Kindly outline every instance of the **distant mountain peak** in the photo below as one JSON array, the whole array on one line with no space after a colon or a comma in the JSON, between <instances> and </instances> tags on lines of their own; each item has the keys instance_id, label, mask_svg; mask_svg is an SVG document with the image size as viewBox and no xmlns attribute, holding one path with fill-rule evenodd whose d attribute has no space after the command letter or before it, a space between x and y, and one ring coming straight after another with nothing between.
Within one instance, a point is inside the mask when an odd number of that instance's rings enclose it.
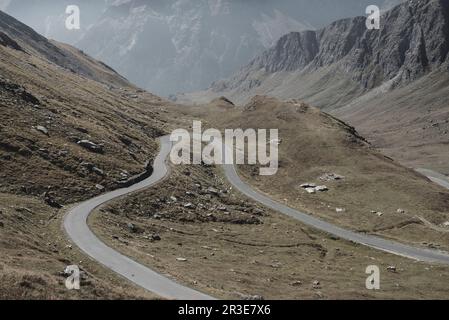
<instances>
[{"instance_id":1,"label":"distant mountain peak","mask_svg":"<svg viewBox=\"0 0 449 320\"><path fill-rule=\"evenodd\" d=\"M215 82L212 86L212 90L221 91L223 87L228 89L243 88L252 89L254 82L259 76L261 70L269 74L282 71L291 72L310 72L326 67L334 66L366 89L372 89L387 81L394 79L397 84L410 82L431 71L446 66L449 62L449 0L409 0L409 1L387 12L381 17L381 30L368 30L365 23L366 17L359 17L339 20L322 29L315 31L293 32L284 36L272 47L252 61L238 73L228 80Z\"/></svg>"}]
</instances>

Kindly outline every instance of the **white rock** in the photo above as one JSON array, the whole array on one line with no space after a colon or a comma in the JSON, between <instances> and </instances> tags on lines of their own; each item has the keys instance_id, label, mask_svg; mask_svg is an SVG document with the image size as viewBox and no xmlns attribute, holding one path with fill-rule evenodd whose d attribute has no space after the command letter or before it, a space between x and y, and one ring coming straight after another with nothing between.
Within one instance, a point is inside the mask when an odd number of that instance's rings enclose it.
<instances>
[{"instance_id":1,"label":"white rock","mask_svg":"<svg viewBox=\"0 0 449 320\"><path fill-rule=\"evenodd\" d=\"M373 214L375 214L380 217L384 215L383 214L382 212L374 211L374 210L370 212Z\"/></svg>"},{"instance_id":2,"label":"white rock","mask_svg":"<svg viewBox=\"0 0 449 320\"><path fill-rule=\"evenodd\" d=\"M322 181L333 181L344 180L345 178L346 177L333 173L327 173L318 178Z\"/></svg>"},{"instance_id":3,"label":"white rock","mask_svg":"<svg viewBox=\"0 0 449 320\"><path fill-rule=\"evenodd\" d=\"M305 189L307 193L308 192L310 194L315 194L316 192L315 188L312 188L310 187Z\"/></svg>"},{"instance_id":4,"label":"white rock","mask_svg":"<svg viewBox=\"0 0 449 320\"><path fill-rule=\"evenodd\" d=\"M43 126L38 125L35 129L46 135L48 135L48 129Z\"/></svg>"},{"instance_id":5,"label":"white rock","mask_svg":"<svg viewBox=\"0 0 449 320\"><path fill-rule=\"evenodd\" d=\"M388 266L387 269L387 271L395 273L397 270L396 266Z\"/></svg>"}]
</instances>

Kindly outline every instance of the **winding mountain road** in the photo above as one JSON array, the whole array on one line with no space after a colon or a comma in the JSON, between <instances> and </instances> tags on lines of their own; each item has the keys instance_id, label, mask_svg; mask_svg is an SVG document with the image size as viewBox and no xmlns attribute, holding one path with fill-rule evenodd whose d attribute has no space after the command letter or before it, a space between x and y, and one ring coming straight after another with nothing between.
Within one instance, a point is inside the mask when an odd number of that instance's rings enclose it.
<instances>
[{"instance_id":1,"label":"winding mountain road","mask_svg":"<svg viewBox=\"0 0 449 320\"><path fill-rule=\"evenodd\" d=\"M233 165L225 165L224 169L226 177L235 188L248 197L274 210L289 216L307 225L337 237L343 239L384 251L390 253L420 261L436 263L449 264L449 254L444 252L413 247L378 237L365 234L359 233L344 229L299 211L277 202L266 196L259 193L242 181ZM446 187L449 188L449 184L446 180Z\"/></svg>"},{"instance_id":2,"label":"winding mountain road","mask_svg":"<svg viewBox=\"0 0 449 320\"><path fill-rule=\"evenodd\" d=\"M418 168L420 169L416 169L416 171L426 176L432 181L437 184L448 189L449 189L449 181L448 177L434 171L428 169Z\"/></svg>"},{"instance_id":3,"label":"winding mountain road","mask_svg":"<svg viewBox=\"0 0 449 320\"><path fill-rule=\"evenodd\" d=\"M152 176L147 179L128 188L120 189L104 194L80 204L70 210L64 219L63 226L70 239L85 253L93 259L120 275L126 278L139 286L167 299L192 300L210 300L212 297L181 285L170 279L161 275L147 267L123 255L105 244L95 236L88 226L87 219L94 209L112 200L144 189L153 186L167 176L168 172L166 160L171 150L172 145L168 136L164 136L160 140L161 149L153 164L154 171Z\"/></svg>"},{"instance_id":4,"label":"winding mountain road","mask_svg":"<svg viewBox=\"0 0 449 320\"><path fill-rule=\"evenodd\" d=\"M160 140L161 149L153 164L154 171L151 177L128 188L120 189L104 194L80 204L70 210L64 218L63 226L70 239L85 253L93 259L139 286L167 299L194 300L209 300L214 298L184 286L123 255L105 244L95 236L88 226L87 219L94 209L110 201L155 185L168 175L168 169L166 162L172 146L168 136L163 136ZM279 203L256 191L241 180L234 165L223 165L225 176L233 186L243 194L267 207L284 214L312 227L337 237L397 255L421 261L449 264L449 253L413 247L381 238L344 229ZM446 177L425 169L421 169L416 170L427 176L433 181L449 189L449 182Z\"/></svg>"}]
</instances>

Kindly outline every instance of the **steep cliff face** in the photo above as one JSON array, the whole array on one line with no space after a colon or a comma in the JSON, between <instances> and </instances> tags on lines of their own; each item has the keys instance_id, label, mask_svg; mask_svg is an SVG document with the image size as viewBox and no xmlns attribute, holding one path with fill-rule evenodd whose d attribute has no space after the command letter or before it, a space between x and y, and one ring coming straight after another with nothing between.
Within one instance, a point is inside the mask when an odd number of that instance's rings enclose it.
<instances>
[{"instance_id":1,"label":"steep cliff face","mask_svg":"<svg viewBox=\"0 0 449 320\"><path fill-rule=\"evenodd\" d=\"M216 82L212 87L215 92L224 89L253 89L256 78L262 84L261 71L264 76L278 72L304 72L309 74L325 67L336 67L339 71L364 89L372 89L393 78L396 85L408 83L431 71L447 66L449 45L449 2L445 0L421 0L419 1L410 1L387 12L381 17L381 30L368 30L365 23L366 19L362 17L337 21L319 31L293 32L281 38L276 45L255 59L229 80Z\"/></svg>"},{"instance_id":2,"label":"steep cliff face","mask_svg":"<svg viewBox=\"0 0 449 320\"><path fill-rule=\"evenodd\" d=\"M6 6L7 12L31 26L47 37L71 44L82 49L92 56L105 62L136 84L158 94L168 95L207 88L211 82L227 77L256 56L275 44L280 37L292 31L314 30L343 17L349 17L363 14L367 5L375 3L380 6L392 2L396 3L403 0L322 0L318 1L294 0L261 1L257 0L99 0L94 1L82 0L13 0ZM65 29L65 7L72 4L80 5L81 14L81 30L72 31Z\"/></svg>"},{"instance_id":3,"label":"steep cliff face","mask_svg":"<svg viewBox=\"0 0 449 320\"><path fill-rule=\"evenodd\" d=\"M91 54L111 64L137 84L163 95L186 91L196 90L207 87L212 81L229 75L247 61L270 46L286 32L314 28L309 24L300 22L280 11L268 10L265 5L252 5L238 1L208 1L204 0L170 1L138 1L134 0L110 5L101 17L76 45L84 49Z\"/></svg>"},{"instance_id":4,"label":"steep cliff face","mask_svg":"<svg viewBox=\"0 0 449 320\"><path fill-rule=\"evenodd\" d=\"M315 58L319 51L319 42L317 41L316 32L312 31L306 31L302 33L292 33L287 36L282 37L278 42L275 47L269 50L256 59L254 63L254 67L259 68L265 68L266 72L291 71L300 70L306 66Z\"/></svg>"},{"instance_id":5,"label":"steep cliff face","mask_svg":"<svg viewBox=\"0 0 449 320\"><path fill-rule=\"evenodd\" d=\"M364 17L339 20L320 30L288 34L281 38L275 46L265 52L228 79L214 82L208 91L180 95L179 101L205 102L217 96L225 96L238 104L245 103L255 95L269 95L284 99L299 99L332 113L356 126L359 131L387 153L413 166L429 166L449 172L447 161L449 133L449 106L446 99L449 93L449 0L410 0L382 14L380 30L367 30Z\"/></svg>"}]
</instances>

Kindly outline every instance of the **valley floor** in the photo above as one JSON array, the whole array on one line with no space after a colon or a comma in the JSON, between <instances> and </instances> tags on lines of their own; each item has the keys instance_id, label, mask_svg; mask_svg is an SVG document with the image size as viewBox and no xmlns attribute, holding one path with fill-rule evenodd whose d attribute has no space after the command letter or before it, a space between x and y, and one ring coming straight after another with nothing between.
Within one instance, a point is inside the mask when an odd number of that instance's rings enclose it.
<instances>
[{"instance_id":1,"label":"valley floor","mask_svg":"<svg viewBox=\"0 0 449 320\"><path fill-rule=\"evenodd\" d=\"M259 296L269 299L397 299L403 298L420 299L443 299L447 297L447 290L444 284L449 277L449 267L421 263L340 240L309 228L292 219L260 207L231 189L224 180L220 169L193 169L175 169L170 178L158 186L130 197L123 201L117 201L97 211L89 221L91 226L104 242L147 266L188 286L216 297L227 299L246 299ZM370 265L378 265L381 270L381 290L375 292L365 289L365 268ZM222 191L219 196L208 191L212 177L215 183L212 187ZM390 266L396 267L396 272L387 271Z\"/></svg>"}]
</instances>

